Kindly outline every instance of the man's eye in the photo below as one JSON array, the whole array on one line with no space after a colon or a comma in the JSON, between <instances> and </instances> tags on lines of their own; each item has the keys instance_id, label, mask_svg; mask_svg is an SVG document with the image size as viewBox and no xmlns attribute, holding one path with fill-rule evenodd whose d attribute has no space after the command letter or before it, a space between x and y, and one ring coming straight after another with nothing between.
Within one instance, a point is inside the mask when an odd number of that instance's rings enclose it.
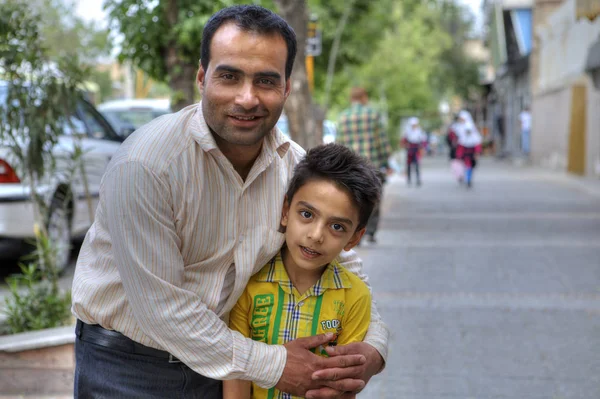
<instances>
[{"instance_id":1,"label":"man's eye","mask_svg":"<svg viewBox=\"0 0 600 399\"><path fill-rule=\"evenodd\" d=\"M308 211L300 211L300 214L303 218L308 219L312 217L312 213Z\"/></svg>"},{"instance_id":2,"label":"man's eye","mask_svg":"<svg viewBox=\"0 0 600 399\"><path fill-rule=\"evenodd\" d=\"M260 79L259 82L261 84L268 85L272 85L275 83L272 80L263 78L264 79Z\"/></svg>"},{"instance_id":3,"label":"man's eye","mask_svg":"<svg viewBox=\"0 0 600 399\"><path fill-rule=\"evenodd\" d=\"M332 224L332 226L331 226L334 231L341 232L345 231L345 227L343 225L335 223L336 224Z\"/></svg>"},{"instance_id":4,"label":"man's eye","mask_svg":"<svg viewBox=\"0 0 600 399\"><path fill-rule=\"evenodd\" d=\"M224 74L220 76L225 80L231 80L235 79L235 76L233 74L227 73L228 74Z\"/></svg>"}]
</instances>

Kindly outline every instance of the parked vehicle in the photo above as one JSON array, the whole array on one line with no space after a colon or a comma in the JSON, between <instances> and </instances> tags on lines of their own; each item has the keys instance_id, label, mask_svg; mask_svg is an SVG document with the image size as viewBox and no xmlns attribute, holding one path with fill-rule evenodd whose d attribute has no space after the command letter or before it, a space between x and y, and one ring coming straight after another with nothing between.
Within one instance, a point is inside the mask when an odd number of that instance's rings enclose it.
<instances>
[{"instance_id":1,"label":"parked vehicle","mask_svg":"<svg viewBox=\"0 0 600 399\"><path fill-rule=\"evenodd\" d=\"M323 120L323 136L322 140L324 144L335 142L337 130L335 122L328 120ZM287 117L283 112L276 125L279 129L285 136L290 137L288 121Z\"/></svg>"},{"instance_id":2,"label":"parked vehicle","mask_svg":"<svg viewBox=\"0 0 600 399\"><path fill-rule=\"evenodd\" d=\"M126 100L116 100L103 103L98 105L98 111L110 122L114 129L121 137L125 138L140 127L157 117L171 112L170 103L169 99L130 99Z\"/></svg>"},{"instance_id":3,"label":"parked vehicle","mask_svg":"<svg viewBox=\"0 0 600 399\"><path fill-rule=\"evenodd\" d=\"M48 235L57 247L57 266L60 271L68 264L72 239L84 235L92 223L83 181L81 174L77 174L70 183L67 179L67 163L59 161L72 153L76 142L80 143L84 152L83 161L93 206L92 215L97 205L101 178L109 162L123 140L95 108L82 98L78 103L76 113L70 117L72 125L65 124L57 145L53 149L57 163L56 172L51 176L45 176L37 191L45 199L48 206L47 225ZM5 258L20 255L24 248L23 241L34 238L34 209L30 199L31 194L29 186L19 174L19 168L6 145L0 142L0 257ZM8 88L5 82L0 82L0 107L5 104Z\"/></svg>"},{"instance_id":4,"label":"parked vehicle","mask_svg":"<svg viewBox=\"0 0 600 399\"><path fill-rule=\"evenodd\" d=\"M336 138L337 130L335 122L329 120L325 120L323 123L323 143L325 144L334 143Z\"/></svg>"}]
</instances>

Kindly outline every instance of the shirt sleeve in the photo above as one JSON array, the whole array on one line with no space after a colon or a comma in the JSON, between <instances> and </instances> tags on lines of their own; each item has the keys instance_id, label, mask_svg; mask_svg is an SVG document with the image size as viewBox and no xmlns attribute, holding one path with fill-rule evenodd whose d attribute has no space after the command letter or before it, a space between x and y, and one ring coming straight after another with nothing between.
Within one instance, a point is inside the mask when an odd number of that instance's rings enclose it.
<instances>
[{"instance_id":1,"label":"shirt sleeve","mask_svg":"<svg viewBox=\"0 0 600 399\"><path fill-rule=\"evenodd\" d=\"M371 300L371 318L368 330L363 342L367 343L376 348L386 362L387 362L388 350L389 330L387 326L382 320L377 310L376 304L375 300ZM368 282L368 277L363 273L362 262L354 250L350 251L343 251L338 258L338 262L347 270L355 274L365 283L372 295L371 287Z\"/></svg>"},{"instance_id":2,"label":"shirt sleeve","mask_svg":"<svg viewBox=\"0 0 600 399\"><path fill-rule=\"evenodd\" d=\"M353 285L351 292L354 299L349 307L346 311L343 324L343 329L339 336L337 341L339 345L343 345L354 342L362 342L368 330L371 317L371 296L368 288L365 284Z\"/></svg>"},{"instance_id":3,"label":"shirt sleeve","mask_svg":"<svg viewBox=\"0 0 600 399\"><path fill-rule=\"evenodd\" d=\"M106 220L112 243L112 254L122 282L127 300L131 306L132 316L144 333L199 374L215 379L239 379L252 380L261 387L270 388L278 382L286 363L286 352L284 346L268 345L248 339L238 332L230 330L224 322L202 302L197 294L184 288L184 262L179 249L182 243L176 231L169 183L143 164L136 162L118 164L104 176L101 194L105 196Z\"/></svg>"}]
</instances>

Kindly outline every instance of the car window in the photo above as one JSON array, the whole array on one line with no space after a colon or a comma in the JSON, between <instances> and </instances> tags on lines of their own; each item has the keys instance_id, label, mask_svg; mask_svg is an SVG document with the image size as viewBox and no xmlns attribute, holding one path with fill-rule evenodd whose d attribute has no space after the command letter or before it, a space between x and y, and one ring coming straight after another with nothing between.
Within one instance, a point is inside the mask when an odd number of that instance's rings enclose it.
<instances>
[{"instance_id":1,"label":"car window","mask_svg":"<svg viewBox=\"0 0 600 399\"><path fill-rule=\"evenodd\" d=\"M107 123L90 105L85 102L81 102L78 107L78 113L80 114L88 128L88 132L89 137L97 139L114 140L120 141L119 139Z\"/></svg>"},{"instance_id":2,"label":"car window","mask_svg":"<svg viewBox=\"0 0 600 399\"><path fill-rule=\"evenodd\" d=\"M69 136L76 135L81 135L86 136L87 134L86 126L83 120L76 114L70 116L69 121L63 121L63 127L62 129L63 135Z\"/></svg>"},{"instance_id":3,"label":"car window","mask_svg":"<svg viewBox=\"0 0 600 399\"><path fill-rule=\"evenodd\" d=\"M123 122L133 125L136 129L158 117L167 113L166 111L158 111L150 109L139 108L137 109L131 109L120 111L113 111L110 113Z\"/></svg>"}]
</instances>

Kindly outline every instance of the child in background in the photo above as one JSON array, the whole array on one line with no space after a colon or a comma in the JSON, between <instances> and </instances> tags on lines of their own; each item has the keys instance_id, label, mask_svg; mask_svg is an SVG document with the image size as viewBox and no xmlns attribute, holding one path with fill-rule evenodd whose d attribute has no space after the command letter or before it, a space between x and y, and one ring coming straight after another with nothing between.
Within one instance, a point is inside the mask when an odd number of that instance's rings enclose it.
<instances>
[{"instance_id":1,"label":"child in background","mask_svg":"<svg viewBox=\"0 0 600 399\"><path fill-rule=\"evenodd\" d=\"M356 245L363 236L368 219L381 194L381 183L376 170L367 160L341 145L328 143L309 150L305 158L297 165L284 200L281 225L285 230L285 243L279 254L253 276L230 314L230 328L254 340L276 345L281 345L298 338L333 332L335 338L329 345L342 345L363 340L370 322L371 297L368 287L362 280L339 265L336 259L342 250L348 251ZM295 397L274 388L264 389L249 381L231 380L224 382L224 399L290 399ZM317 355L328 356L323 347L314 350Z\"/></svg>"},{"instance_id":2,"label":"child in background","mask_svg":"<svg viewBox=\"0 0 600 399\"><path fill-rule=\"evenodd\" d=\"M406 165L407 179L407 184L411 185L411 172L412 166L414 163L416 175L416 182L417 186L421 186L420 167L419 163L421 154L421 149L427 145L427 136L420 127L419 119L415 117L411 117L408 121L408 125L403 134L402 143L407 151Z\"/></svg>"},{"instance_id":3,"label":"child in background","mask_svg":"<svg viewBox=\"0 0 600 399\"><path fill-rule=\"evenodd\" d=\"M457 158L463 160L465 168L465 174L464 178L468 188L472 187L472 174L477 162L476 161L477 156L482 153L482 139L481 135L476 127L470 114L468 111L461 111L458 116L462 122L459 129L457 150L456 152Z\"/></svg>"}]
</instances>

